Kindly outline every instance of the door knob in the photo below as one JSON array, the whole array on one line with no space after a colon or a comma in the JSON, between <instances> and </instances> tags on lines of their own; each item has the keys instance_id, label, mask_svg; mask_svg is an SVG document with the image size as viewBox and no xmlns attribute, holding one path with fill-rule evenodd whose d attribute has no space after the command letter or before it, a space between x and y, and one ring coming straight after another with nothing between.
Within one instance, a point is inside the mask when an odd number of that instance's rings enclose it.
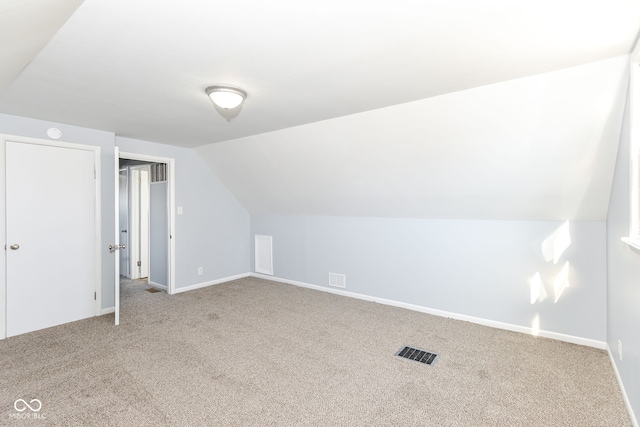
<instances>
[{"instance_id":1,"label":"door knob","mask_svg":"<svg viewBox=\"0 0 640 427\"><path fill-rule=\"evenodd\" d=\"M17 244L12 244L11 246L10 244L10 249L13 250L17 250L19 249L19 245Z\"/></svg>"}]
</instances>

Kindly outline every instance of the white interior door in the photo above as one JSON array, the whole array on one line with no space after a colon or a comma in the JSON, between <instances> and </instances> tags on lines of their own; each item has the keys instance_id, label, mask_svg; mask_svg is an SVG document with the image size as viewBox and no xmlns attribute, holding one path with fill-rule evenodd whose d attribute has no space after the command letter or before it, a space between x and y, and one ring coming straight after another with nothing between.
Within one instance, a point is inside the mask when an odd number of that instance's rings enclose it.
<instances>
[{"instance_id":1,"label":"white interior door","mask_svg":"<svg viewBox=\"0 0 640 427\"><path fill-rule=\"evenodd\" d=\"M95 303L97 287L95 153L90 150L7 141L5 146L6 180L6 300L7 336L12 336L93 316L95 312Z\"/></svg>"},{"instance_id":2,"label":"white interior door","mask_svg":"<svg viewBox=\"0 0 640 427\"><path fill-rule=\"evenodd\" d=\"M119 249L120 269L120 274L130 279L129 247L128 212L129 207L128 204L128 169L124 168L119 171L119 192L118 196L119 204L119 225L120 223L119 239L117 242L124 245L124 247Z\"/></svg>"},{"instance_id":3,"label":"white interior door","mask_svg":"<svg viewBox=\"0 0 640 427\"><path fill-rule=\"evenodd\" d=\"M149 169L149 165L129 167L129 200L128 231L130 247L129 254L129 260L130 266L129 271L131 279L147 278L149 273L149 212L150 206Z\"/></svg>"},{"instance_id":4,"label":"white interior door","mask_svg":"<svg viewBox=\"0 0 640 427\"><path fill-rule=\"evenodd\" d=\"M139 248L140 252L139 257L139 278L148 278L150 269L150 176L149 165L145 165L140 171L140 178L139 183L140 189L139 193L140 197L139 235L140 241Z\"/></svg>"},{"instance_id":5,"label":"white interior door","mask_svg":"<svg viewBox=\"0 0 640 427\"><path fill-rule=\"evenodd\" d=\"M114 245L110 245L112 253L116 251L114 248L120 249L120 245L125 243L119 240L121 235L120 220L120 200L121 190L120 192L119 157L120 153L117 145L114 149L114 160L115 170L113 175L115 178L115 198L115 226ZM120 311L120 258L117 254L114 261L114 311L115 309L114 321L115 325L119 325Z\"/></svg>"}]
</instances>

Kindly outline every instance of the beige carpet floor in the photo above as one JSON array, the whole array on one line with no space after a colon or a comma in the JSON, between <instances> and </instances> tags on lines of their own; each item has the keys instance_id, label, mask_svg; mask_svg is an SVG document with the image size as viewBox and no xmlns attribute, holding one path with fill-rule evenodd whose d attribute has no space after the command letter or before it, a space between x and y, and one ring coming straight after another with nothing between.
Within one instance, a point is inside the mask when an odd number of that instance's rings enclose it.
<instances>
[{"instance_id":1,"label":"beige carpet floor","mask_svg":"<svg viewBox=\"0 0 640 427\"><path fill-rule=\"evenodd\" d=\"M146 285L135 281L123 284L121 326L113 327L113 314L0 340L0 425L238 426L631 426L608 357L605 351L429 315L254 278L249 278L171 296L145 291ZM402 345L410 345L438 353L441 357L432 367L393 356ZM15 411L15 400L40 400L41 411Z\"/></svg>"}]
</instances>

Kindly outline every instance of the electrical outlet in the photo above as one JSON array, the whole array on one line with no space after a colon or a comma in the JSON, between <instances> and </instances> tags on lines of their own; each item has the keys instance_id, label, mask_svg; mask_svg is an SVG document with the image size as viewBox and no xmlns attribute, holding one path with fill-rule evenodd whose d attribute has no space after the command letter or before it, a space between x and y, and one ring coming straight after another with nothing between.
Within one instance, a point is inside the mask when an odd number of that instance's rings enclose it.
<instances>
[{"instance_id":1,"label":"electrical outlet","mask_svg":"<svg viewBox=\"0 0 640 427\"><path fill-rule=\"evenodd\" d=\"M197 274L199 275L203 275L203 267L198 267Z\"/></svg>"},{"instance_id":2,"label":"electrical outlet","mask_svg":"<svg viewBox=\"0 0 640 427\"><path fill-rule=\"evenodd\" d=\"M621 361L623 360L623 356L622 341L620 340L618 340L618 348L619 360Z\"/></svg>"}]
</instances>

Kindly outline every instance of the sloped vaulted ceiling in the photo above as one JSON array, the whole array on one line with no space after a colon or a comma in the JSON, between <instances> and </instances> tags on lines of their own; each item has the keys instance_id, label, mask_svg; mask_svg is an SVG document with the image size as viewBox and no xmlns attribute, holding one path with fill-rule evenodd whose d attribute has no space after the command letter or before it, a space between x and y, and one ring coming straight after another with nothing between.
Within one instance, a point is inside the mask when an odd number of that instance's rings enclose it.
<instances>
[{"instance_id":1,"label":"sloped vaulted ceiling","mask_svg":"<svg viewBox=\"0 0 640 427\"><path fill-rule=\"evenodd\" d=\"M76 10L83 0L58 0L54 2L47 0L1 0L0 5L0 40L2 40L2 47L0 51L0 93L7 88L38 53L44 48L59 29Z\"/></svg>"},{"instance_id":2,"label":"sloped vaulted ceiling","mask_svg":"<svg viewBox=\"0 0 640 427\"><path fill-rule=\"evenodd\" d=\"M582 66L491 85L349 116L201 147L197 149L220 177L252 212L360 216L550 220L605 220L612 179L627 85L627 57L619 57Z\"/></svg>"},{"instance_id":3,"label":"sloped vaulted ceiling","mask_svg":"<svg viewBox=\"0 0 640 427\"><path fill-rule=\"evenodd\" d=\"M1 6L23 4L28 13L9 16L3 8L1 20L13 30L1 34L12 43L0 43L0 57L9 65L0 76L0 112L109 131L121 136L195 148L251 212L408 217L525 219L604 219L614 163L626 82L626 59L640 31L640 3L636 0L446 0L328 0L314 4L291 0L253 1L85 0L62 26L80 1L7 0ZM217 83L237 84L250 94L240 114L229 122L216 113L203 89ZM25 43L33 34L36 43Z\"/></svg>"}]
</instances>

